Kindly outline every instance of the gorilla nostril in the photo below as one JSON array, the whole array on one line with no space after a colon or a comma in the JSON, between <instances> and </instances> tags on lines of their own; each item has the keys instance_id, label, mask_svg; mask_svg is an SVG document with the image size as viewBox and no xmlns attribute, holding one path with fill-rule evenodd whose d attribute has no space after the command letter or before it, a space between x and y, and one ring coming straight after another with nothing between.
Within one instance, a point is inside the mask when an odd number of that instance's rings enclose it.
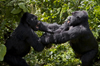
<instances>
[{"instance_id":1,"label":"gorilla nostril","mask_svg":"<svg viewBox=\"0 0 100 66\"><path fill-rule=\"evenodd\" d=\"M69 22L71 20L71 16L69 16L68 18Z\"/></svg>"}]
</instances>

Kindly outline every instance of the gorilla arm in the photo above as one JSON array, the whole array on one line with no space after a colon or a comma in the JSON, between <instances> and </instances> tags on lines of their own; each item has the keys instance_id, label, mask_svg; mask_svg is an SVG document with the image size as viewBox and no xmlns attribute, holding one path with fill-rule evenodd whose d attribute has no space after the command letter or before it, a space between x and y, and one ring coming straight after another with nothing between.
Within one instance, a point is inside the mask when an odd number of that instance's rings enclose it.
<instances>
[{"instance_id":1,"label":"gorilla arm","mask_svg":"<svg viewBox=\"0 0 100 66\"><path fill-rule=\"evenodd\" d=\"M67 31L64 31L59 34L60 33L56 33L51 35L46 36L46 35L42 37L41 38L41 42L47 44L56 43L54 44L59 44L64 43L70 40L75 39L79 37L80 37L81 33L82 35L81 31L81 28L77 26L78 27L73 27Z\"/></svg>"},{"instance_id":2,"label":"gorilla arm","mask_svg":"<svg viewBox=\"0 0 100 66\"><path fill-rule=\"evenodd\" d=\"M68 18L68 20L64 22L65 23L61 25L58 29L54 31L54 33L58 33L69 30L69 26L70 28L69 23L70 22Z\"/></svg>"},{"instance_id":3,"label":"gorilla arm","mask_svg":"<svg viewBox=\"0 0 100 66\"><path fill-rule=\"evenodd\" d=\"M38 38L37 34L35 34L35 33L32 29L30 33L29 31L27 35L28 35L28 36L26 40L28 44L30 44L34 49L34 50L39 52L43 50L44 49L44 45L42 44L37 40L39 40L39 36Z\"/></svg>"},{"instance_id":4,"label":"gorilla arm","mask_svg":"<svg viewBox=\"0 0 100 66\"><path fill-rule=\"evenodd\" d=\"M64 43L70 40L75 39L80 37L81 33L80 28L78 27L73 27L67 31L64 31L59 34L55 34L53 35L54 39L54 43L59 44Z\"/></svg>"}]
</instances>

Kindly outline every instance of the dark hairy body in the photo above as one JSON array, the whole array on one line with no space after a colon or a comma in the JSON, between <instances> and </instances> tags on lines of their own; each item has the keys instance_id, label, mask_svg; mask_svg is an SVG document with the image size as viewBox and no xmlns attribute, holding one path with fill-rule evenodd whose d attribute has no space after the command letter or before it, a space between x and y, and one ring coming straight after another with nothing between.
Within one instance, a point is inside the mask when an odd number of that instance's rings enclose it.
<instances>
[{"instance_id":1,"label":"dark hairy body","mask_svg":"<svg viewBox=\"0 0 100 66\"><path fill-rule=\"evenodd\" d=\"M45 46L38 41L39 39L39 38L35 32L34 31L40 30L45 32L49 32L52 33L52 32L51 30L46 27L48 26L46 26L40 21L38 21L36 16L32 14L28 13L24 13L22 17L19 25L18 26L7 40L5 44L5 45L7 48L7 52L4 58L5 63L6 62L11 66L29 66L26 62L22 57L23 57L27 54L29 53L31 46L33 47L35 51L39 52L43 50Z\"/></svg>"},{"instance_id":2,"label":"dark hairy body","mask_svg":"<svg viewBox=\"0 0 100 66\"><path fill-rule=\"evenodd\" d=\"M51 43L59 44L64 43L68 41L70 41L70 44L75 53L79 56L82 62L82 66L92 66L93 64L93 60L95 57L98 51L98 46L97 42L90 29L89 30L88 19L88 15L86 11L76 11L72 13L72 15L68 17L68 21L66 21L66 23L64 23L63 31L59 32L61 33L57 33L55 30L55 33L50 35L46 35L41 37L41 42L45 44L45 43L48 44L53 44Z\"/></svg>"}]
</instances>

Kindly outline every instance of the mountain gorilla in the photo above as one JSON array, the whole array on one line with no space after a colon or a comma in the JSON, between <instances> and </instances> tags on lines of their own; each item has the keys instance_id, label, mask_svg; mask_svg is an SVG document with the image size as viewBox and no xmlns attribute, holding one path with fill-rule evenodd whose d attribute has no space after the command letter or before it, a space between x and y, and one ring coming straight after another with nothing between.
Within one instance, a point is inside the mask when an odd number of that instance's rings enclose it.
<instances>
[{"instance_id":1,"label":"mountain gorilla","mask_svg":"<svg viewBox=\"0 0 100 66\"><path fill-rule=\"evenodd\" d=\"M55 30L55 33L50 35L45 35L41 37L41 43L46 44L52 44L50 43L60 44L65 42L70 41L70 44L74 51L77 56L80 57L80 58L82 62L82 66L92 66L93 64L93 60L96 55L98 51L98 46L97 42L92 33L90 29L89 30L88 19L88 15L86 11L76 11L71 14L73 15L68 18L68 21L65 22L67 23L64 23L65 28L64 26L63 29L60 33L57 33Z\"/></svg>"},{"instance_id":2,"label":"mountain gorilla","mask_svg":"<svg viewBox=\"0 0 100 66\"><path fill-rule=\"evenodd\" d=\"M24 59L21 58L23 57L28 53L29 53L31 46L35 49L34 50L39 52L43 50L44 49L44 45L39 42L38 41L39 37L35 33L34 31L40 30L43 31L52 33L52 32L51 30L46 27L48 26L45 26L42 22L38 21L36 16L29 13L24 13L22 17L19 25L18 26L7 40L5 44L5 45L7 48L7 52L4 58L4 61L8 63L9 65L14 66L29 66Z\"/></svg>"}]
</instances>

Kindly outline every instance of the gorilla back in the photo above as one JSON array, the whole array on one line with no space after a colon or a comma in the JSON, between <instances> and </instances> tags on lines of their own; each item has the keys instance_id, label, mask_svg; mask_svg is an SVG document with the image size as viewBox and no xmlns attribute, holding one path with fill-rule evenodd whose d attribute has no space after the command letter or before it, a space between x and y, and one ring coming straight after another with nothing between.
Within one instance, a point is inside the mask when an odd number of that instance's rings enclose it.
<instances>
[{"instance_id":1,"label":"gorilla back","mask_svg":"<svg viewBox=\"0 0 100 66\"><path fill-rule=\"evenodd\" d=\"M44 45L39 42L38 43L39 38L35 32L33 32L39 30L52 33L53 32L46 27L48 26L45 26L42 22L38 21L36 16L32 14L28 13L24 13L22 17L19 25L18 26L7 40L5 44L5 45L7 48L7 52L4 58L4 61L8 63L9 65L14 66L28 66L28 65L24 59L21 58L24 57L30 50L31 45L34 49L34 50L39 52L43 50L44 49Z\"/></svg>"}]
</instances>

